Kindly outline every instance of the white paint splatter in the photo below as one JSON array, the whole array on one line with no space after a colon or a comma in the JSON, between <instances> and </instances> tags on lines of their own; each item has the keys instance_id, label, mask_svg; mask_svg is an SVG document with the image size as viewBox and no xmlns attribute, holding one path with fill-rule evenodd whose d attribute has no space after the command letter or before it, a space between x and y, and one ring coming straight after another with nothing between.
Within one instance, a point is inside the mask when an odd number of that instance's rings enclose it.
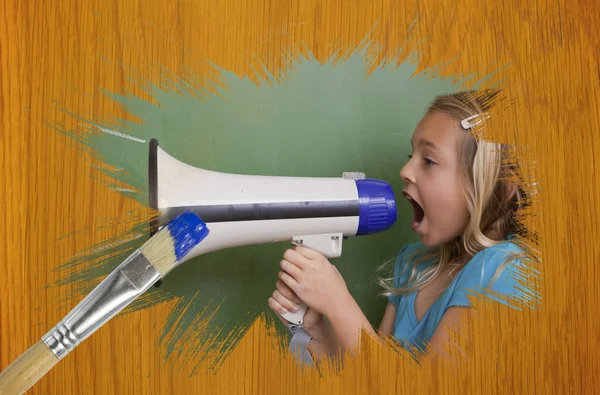
<instances>
[{"instance_id":1,"label":"white paint splatter","mask_svg":"<svg viewBox=\"0 0 600 395\"><path fill-rule=\"evenodd\" d=\"M96 126L98 129L105 133L125 138L134 141L142 143L146 143L146 140L141 139L128 135L119 132L111 129L105 128L98 126Z\"/></svg>"},{"instance_id":2,"label":"white paint splatter","mask_svg":"<svg viewBox=\"0 0 600 395\"><path fill-rule=\"evenodd\" d=\"M136 193L137 191L132 189L120 187L112 187L113 191L118 192L125 192Z\"/></svg>"}]
</instances>

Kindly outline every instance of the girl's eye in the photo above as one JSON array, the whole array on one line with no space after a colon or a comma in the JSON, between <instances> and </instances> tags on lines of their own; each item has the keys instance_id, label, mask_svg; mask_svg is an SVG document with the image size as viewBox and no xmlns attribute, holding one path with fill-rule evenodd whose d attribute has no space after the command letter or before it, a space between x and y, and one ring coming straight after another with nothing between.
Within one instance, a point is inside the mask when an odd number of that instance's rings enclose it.
<instances>
[{"instance_id":1,"label":"girl's eye","mask_svg":"<svg viewBox=\"0 0 600 395\"><path fill-rule=\"evenodd\" d=\"M425 164L428 166L434 165L436 163L434 162L429 159L424 159Z\"/></svg>"}]
</instances>

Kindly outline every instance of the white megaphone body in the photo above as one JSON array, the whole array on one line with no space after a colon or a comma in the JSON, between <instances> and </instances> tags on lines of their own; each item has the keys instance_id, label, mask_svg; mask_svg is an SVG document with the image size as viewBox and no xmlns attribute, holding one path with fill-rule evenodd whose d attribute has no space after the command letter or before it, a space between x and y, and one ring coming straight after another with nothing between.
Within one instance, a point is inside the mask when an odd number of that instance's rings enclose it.
<instances>
[{"instance_id":1,"label":"white megaphone body","mask_svg":"<svg viewBox=\"0 0 600 395\"><path fill-rule=\"evenodd\" d=\"M171 156L159 147L158 141L153 138L150 142L149 165L149 202L151 207L159 211L159 217L150 224L152 235L182 212L189 210L199 215L206 224L210 231L207 237L186 255L184 261L211 252L233 247L286 241L315 250L329 258L339 257L342 252L342 240L347 237L377 233L391 228L397 218L395 197L391 186L384 181L366 178L360 173L346 173L340 178L245 175L224 173L202 169L185 164ZM307 307L303 306L298 313L288 313L285 319L300 325Z\"/></svg>"}]
</instances>

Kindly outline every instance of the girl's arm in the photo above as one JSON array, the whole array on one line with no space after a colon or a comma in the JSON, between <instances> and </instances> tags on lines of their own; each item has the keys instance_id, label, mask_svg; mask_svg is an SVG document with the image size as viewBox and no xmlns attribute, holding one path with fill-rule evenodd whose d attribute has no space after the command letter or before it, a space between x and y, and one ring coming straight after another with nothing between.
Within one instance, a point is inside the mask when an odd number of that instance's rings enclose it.
<instances>
[{"instance_id":1,"label":"girl's arm","mask_svg":"<svg viewBox=\"0 0 600 395\"><path fill-rule=\"evenodd\" d=\"M379 329L380 334L387 336L393 336L393 329L396 313L396 306L388 301Z\"/></svg>"},{"instance_id":2,"label":"girl's arm","mask_svg":"<svg viewBox=\"0 0 600 395\"><path fill-rule=\"evenodd\" d=\"M376 339L381 339L381 336L392 336L393 325L396 309L394 305L388 302L379 329L379 334L373 328L362 311L353 298L350 295L347 300L336 309L326 315L331 325L322 320L317 328L305 328L313 337L308 347L309 350L313 356L320 360L324 354L332 357L345 350L350 350L351 354L357 347L362 327Z\"/></svg>"},{"instance_id":3,"label":"girl's arm","mask_svg":"<svg viewBox=\"0 0 600 395\"><path fill-rule=\"evenodd\" d=\"M328 325L325 321L321 321L318 326L310 328L304 328L314 337L307 347L315 359L320 360L325 355L330 357L334 357L342 350L342 344L346 346L344 348L353 348L352 344L352 340L348 341L342 337L341 341L337 333L334 328L334 324ZM396 309L394 305L388 302L379 329L379 334L383 336L391 336L393 331L393 326ZM348 319L341 321L338 320L338 327L352 321L352 317L348 317ZM358 339L358 335L361 327L355 325L356 339ZM377 335L365 318L364 319L367 323L367 328L371 328L370 333ZM363 318L365 315L358 309Z\"/></svg>"},{"instance_id":4,"label":"girl's arm","mask_svg":"<svg viewBox=\"0 0 600 395\"><path fill-rule=\"evenodd\" d=\"M358 346L358 342L363 328L377 340L382 339L370 323L352 296L348 293L336 306L327 311L326 316L331 324L331 326L341 348L348 349L352 354ZM395 312L395 307L388 303L380 326L383 330L383 334L387 335L391 334Z\"/></svg>"},{"instance_id":5,"label":"girl's arm","mask_svg":"<svg viewBox=\"0 0 600 395\"><path fill-rule=\"evenodd\" d=\"M339 351L339 343L330 326L324 321L322 321L318 328L305 328L305 330L311 334L312 338L308 345L308 350L316 361L319 362L325 357L335 357Z\"/></svg>"},{"instance_id":6,"label":"girl's arm","mask_svg":"<svg viewBox=\"0 0 600 395\"><path fill-rule=\"evenodd\" d=\"M375 332L362 312L354 301L355 309L347 314L332 314L330 319L331 327L322 320L322 329L311 328L313 339L309 344L308 349L317 361L321 360L324 355L333 356L339 352L341 347L352 351L356 349L360 331L362 326L377 339L381 337ZM465 316L469 319L469 308L451 307L444 315L428 344L429 350L442 356L449 355L445 347L452 343L450 339L451 332L459 330L461 321ZM393 337L393 325L396 311L396 307L388 302L386 309L379 328L379 335ZM343 310L336 310L341 313ZM351 302L347 302L349 307Z\"/></svg>"}]
</instances>

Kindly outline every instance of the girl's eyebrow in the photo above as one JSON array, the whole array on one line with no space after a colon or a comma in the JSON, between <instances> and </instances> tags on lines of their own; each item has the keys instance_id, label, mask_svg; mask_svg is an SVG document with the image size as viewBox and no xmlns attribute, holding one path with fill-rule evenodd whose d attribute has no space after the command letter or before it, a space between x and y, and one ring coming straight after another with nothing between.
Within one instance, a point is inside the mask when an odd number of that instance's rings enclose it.
<instances>
[{"instance_id":1,"label":"girl's eyebrow","mask_svg":"<svg viewBox=\"0 0 600 395\"><path fill-rule=\"evenodd\" d=\"M439 152L439 148L432 142L428 140L423 139L419 139L416 143L420 146L425 146L430 148L434 150ZM413 140L411 138L411 144L413 147L414 148Z\"/></svg>"}]
</instances>

